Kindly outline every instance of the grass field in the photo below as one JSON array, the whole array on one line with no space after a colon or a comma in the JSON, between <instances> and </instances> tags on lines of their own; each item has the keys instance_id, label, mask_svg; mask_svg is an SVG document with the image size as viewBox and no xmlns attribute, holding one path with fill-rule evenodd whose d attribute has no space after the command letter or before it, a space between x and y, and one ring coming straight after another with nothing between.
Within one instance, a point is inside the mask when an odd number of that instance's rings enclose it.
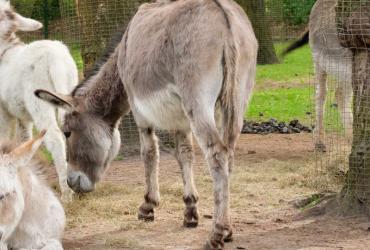
<instances>
[{"instance_id":1,"label":"grass field","mask_svg":"<svg viewBox=\"0 0 370 250\"><path fill-rule=\"evenodd\" d=\"M312 97L314 93L312 87L309 83L313 72L311 52L309 47L306 46L293 52L282 59L280 64L268 65L257 65L256 87L245 118L258 121L273 118L283 121L289 121L294 119L298 119L307 125L312 122L313 107L314 103ZM275 48L278 54L289 44L286 43L277 43Z\"/></svg>"}]
</instances>

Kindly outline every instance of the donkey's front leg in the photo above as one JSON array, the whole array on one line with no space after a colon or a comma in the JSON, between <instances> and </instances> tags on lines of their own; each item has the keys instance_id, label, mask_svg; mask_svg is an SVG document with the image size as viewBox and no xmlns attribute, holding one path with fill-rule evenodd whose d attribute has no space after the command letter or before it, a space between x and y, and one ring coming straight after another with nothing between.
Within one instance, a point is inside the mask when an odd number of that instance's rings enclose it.
<instances>
[{"instance_id":1,"label":"donkey's front leg","mask_svg":"<svg viewBox=\"0 0 370 250\"><path fill-rule=\"evenodd\" d=\"M175 140L176 144L176 151L175 149L176 158L179 164L182 171L182 177L184 185L184 194L183 199L186 206L184 214L184 227L196 227L198 224L199 216L197 208L198 197L198 193L194 183L192 166L194 155L193 157L192 135L190 131L188 132L177 131Z\"/></svg>"},{"instance_id":2,"label":"donkey's front leg","mask_svg":"<svg viewBox=\"0 0 370 250\"><path fill-rule=\"evenodd\" d=\"M141 148L141 154L145 169L145 178L146 184L145 199L144 203L140 206L139 211L138 218L143 220L150 221L154 221L154 207L158 207L160 199L158 179L159 150L158 147L158 140L152 128L148 128L146 129L139 129Z\"/></svg>"}]
</instances>

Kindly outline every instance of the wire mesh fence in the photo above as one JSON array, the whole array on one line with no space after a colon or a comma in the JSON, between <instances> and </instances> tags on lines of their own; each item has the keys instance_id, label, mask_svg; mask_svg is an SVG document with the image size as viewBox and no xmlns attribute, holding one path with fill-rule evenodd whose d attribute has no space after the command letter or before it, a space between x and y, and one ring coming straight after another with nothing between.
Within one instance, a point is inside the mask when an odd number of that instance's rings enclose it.
<instances>
[{"instance_id":1,"label":"wire mesh fence","mask_svg":"<svg viewBox=\"0 0 370 250\"><path fill-rule=\"evenodd\" d=\"M51 39L60 39L69 46L81 73L81 77L93 67L108 45L111 36L128 22L141 4L148 1L139 0L13 0L13 5L23 14L37 19L43 22L46 28L25 38L26 40L39 39L47 37ZM279 68L284 68L283 59L279 56L282 50L290 40L299 36L306 29L310 11L315 0L303 0L299 1L285 0L236 0L246 10L251 20L260 45L258 64L277 64ZM123 118L121 127L122 143L122 152L125 155L139 152L139 141L137 129L132 114ZM294 78L294 80L279 79L270 84L280 84L288 86L295 84L305 89L303 98L309 99L312 93L309 83L311 68L307 68L302 79ZM161 144L170 147L174 145L171 132L157 131L161 140ZM313 114L312 103L308 102L307 107L300 112ZM283 101L287 100L295 93L283 94ZM259 110L261 104L255 104L254 109ZM288 101L284 107L289 110ZM305 122L311 122L310 115ZM271 98L275 98L272 93ZM267 119L272 117L262 117Z\"/></svg>"},{"instance_id":2,"label":"wire mesh fence","mask_svg":"<svg viewBox=\"0 0 370 250\"><path fill-rule=\"evenodd\" d=\"M369 204L370 184L370 163L369 159L370 139L370 94L369 89L370 80L370 2L362 0L320 0L316 3L317 9L310 22L315 23L316 30L310 30L312 39L311 43L321 48L312 53L317 60L315 86L324 86L320 89L327 95L323 119L323 127L321 135L317 129L315 138L316 142L317 182L321 184L320 189L341 192L342 196L349 196L364 204ZM316 106L316 113L321 112ZM316 92L321 92L319 87Z\"/></svg>"}]
</instances>

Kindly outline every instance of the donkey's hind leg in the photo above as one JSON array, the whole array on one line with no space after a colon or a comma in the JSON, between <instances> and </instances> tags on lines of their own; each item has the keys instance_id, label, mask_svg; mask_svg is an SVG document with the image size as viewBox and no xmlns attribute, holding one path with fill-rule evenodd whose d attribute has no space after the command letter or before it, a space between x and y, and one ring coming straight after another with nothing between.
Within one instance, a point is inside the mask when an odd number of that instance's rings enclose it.
<instances>
[{"instance_id":1,"label":"donkey's hind leg","mask_svg":"<svg viewBox=\"0 0 370 250\"><path fill-rule=\"evenodd\" d=\"M139 211L138 218L147 221L154 221L154 208L158 206L160 199L158 179L159 150L158 145L158 140L153 129L151 128L147 128L145 129L139 129L141 148L141 156L144 163L145 170L145 174L146 188L144 199L145 199L144 203L140 206Z\"/></svg>"},{"instance_id":2,"label":"donkey's hind leg","mask_svg":"<svg viewBox=\"0 0 370 250\"><path fill-rule=\"evenodd\" d=\"M348 139L350 143L352 138L353 132L353 119L352 106L351 102L352 102L353 93L351 83L342 82L338 82L338 86L336 90L335 95L338 104L338 108L340 112L342 123L344 127L345 135L347 139Z\"/></svg>"},{"instance_id":3,"label":"donkey's hind leg","mask_svg":"<svg viewBox=\"0 0 370 250\"><path fill-rule=\"evenodd\" d=\"M323 152L325 152L326 151L326 147L324 141L324 118L325 106L327 91L327 73L317 65L316 68L316 119L315 132L314 130L315 146L316 150Z\"/></svg>"},{"instance_id":4,"label":"donkey's hind leg","mask_svg":"<svg viewBox=\"0 0 370 250\"><path fill-rule=\"evenodd\" d=\"M193 157L192 135L190 131L188 132L176 131L175 141L176 147L175 151L175 155L178 162L182 171L182 176L184 187L184 194L183 199L186 207L184 214L184 227L196 227L198 224L199 216L197 208L198 197L198 193L195 186L194 182L192 165L194 156Z\"/></svg>"},{"instance_id":5,"label":"donkey's hind leg","mask_svg":"<svg viewBox=\"0 0 370 250\"><path fill-rule=\"evenodd\" d=\"M211 97L215 99L201 103L197 103L203 98L199 96L197 97L202 92L197 93L193 93L182 97L184 109L190 121L192 131L196 137L208 163L213 180L214 200L214 216L213 231L209 241L207 244L207 249L218 249L224 245L224 232L230 228L229 207L229 166L228 168L229 151L219 135L214 117L214 104L218 95ZM198 99L195 102L194 98Z\"/></svg>"}]
</instances>

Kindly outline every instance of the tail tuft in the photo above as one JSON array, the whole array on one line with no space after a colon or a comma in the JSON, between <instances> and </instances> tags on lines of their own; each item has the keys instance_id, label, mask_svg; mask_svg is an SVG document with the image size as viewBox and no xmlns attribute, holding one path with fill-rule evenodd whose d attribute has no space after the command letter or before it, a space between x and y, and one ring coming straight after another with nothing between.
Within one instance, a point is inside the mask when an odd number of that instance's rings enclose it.
<instances>
[{"instance_id":1,"label":"tail tuft","mask_svg":"<svg viewBox=\"0 0 370 250\"><path fill-rule=\"evenodd\" d=\"M282 56L284 57L285 56L289 53L303 46L309 42L309 30L307 29L301 36L301 37L291 44L282 52Z\"/></svg>"}]
</instances>

